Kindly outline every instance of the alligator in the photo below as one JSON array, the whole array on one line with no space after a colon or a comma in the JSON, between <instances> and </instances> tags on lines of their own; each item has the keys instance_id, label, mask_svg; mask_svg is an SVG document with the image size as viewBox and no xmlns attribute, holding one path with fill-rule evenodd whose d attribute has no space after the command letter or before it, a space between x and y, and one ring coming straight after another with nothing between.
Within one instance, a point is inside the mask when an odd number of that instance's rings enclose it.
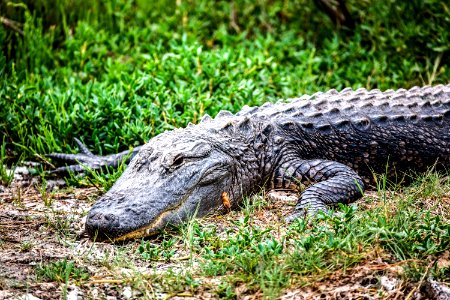
<instances>
[{"instance_id":1,"label":"alligator","mask_svg":"<svg viewBox=\"0 0 450 300\"><path fill-rule=\"evenodd\" d=\"M215 118L205 115L197 125L190 124L185 128L164 132L152 138L148 143L133 150L107 156L95 156L79 141L80 154L52 154L51 157L76 163L56 170L57 172L67 170L82 171L85 165L95 169L107 166L114 166L124 159L130 164L109 191L99 198L88 213L85 226L87 234L100 240L119 241L153 235L169 224L178 224L194 216L201 217L213 212L226 212L238 206L242 199L264 189L289 189L299 192L298 202L292 213L286 218L287 222L326 210L331 206L341 203L350 203L362 197L365 188L373 183L374 174L386 173L393 178L401 177L410 170L424 171L432 166L446 168L450 167L450 84L385 91L347 88L339 92L334 89L276 103L267 103L259 107L244 106L240 112L234 114L222 110Z\"/></svg>"}]
</instances>

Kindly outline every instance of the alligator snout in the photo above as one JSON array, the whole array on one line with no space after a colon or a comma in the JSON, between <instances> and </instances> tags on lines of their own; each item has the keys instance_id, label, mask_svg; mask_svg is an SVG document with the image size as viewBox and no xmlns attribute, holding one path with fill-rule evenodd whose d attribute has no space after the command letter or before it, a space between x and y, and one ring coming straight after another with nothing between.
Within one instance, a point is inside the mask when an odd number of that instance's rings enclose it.
<instances>
[{"instance_id":1,"label":"alligator snout","mask_svg":"<svg viewBox=\"0 0 450 300\"><path fill-rule=\"evenodd\" d=\"M120 225L119 216L109 213L94 212L92 211L88 214L85 227L88 234L92 237L96 237L97 240L104 240L116 236Z\"/></svg>"}]
</instances>

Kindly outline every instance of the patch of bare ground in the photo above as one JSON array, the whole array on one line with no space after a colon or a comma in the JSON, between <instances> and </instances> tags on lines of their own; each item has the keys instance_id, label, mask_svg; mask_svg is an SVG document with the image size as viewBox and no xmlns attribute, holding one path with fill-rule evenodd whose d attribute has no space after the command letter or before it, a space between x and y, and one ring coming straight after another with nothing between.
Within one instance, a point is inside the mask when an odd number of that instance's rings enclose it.
<instances>
[{"instance_id":1,"label":"patch of bare ground","mask_svg":"<svg viewBox=\"0 0 450 300\"><path fill-rule=\"evenodd\" d=\"M14 181L10 187L0 187L0 299L17 299L32 295L40 299L131 299L138 298L155 299L214 299L218 297L217 290L225 276L206 276L199 272L198 254L193 255L179 239L172 247L175 254L168 259L144 260L136 251L143 241L132 241L122 245L93 242L84 234L84 218L89 208L100 194L96 187L82 188L64 188L60 182L47 184L46 189L35 179ZM395 261L380 248L375 246L371 251L363 253L364 259L348 268L332 272L319 271L317 275L300 276L292 274L290 287L280 294L279 299L427 299L429 295L422 291L429 283L424 276L419 282L411 282L405 277L403 265L414 264L414 260ZM268 228L275 239L281 241L285 235L287 226L283 221L295 204L295 194L277 192L268 194L263 198L259 196L256 201L259 205L253 205L250 223L264 230ZM77 268L83 268L90 276L86 279L50 280L36 271L39 266L70 259ZM225 237L225 232L236 227L236 221L245 217L245 207L238 211L233 211L226 215L208 217L198 221L202 224L215 224L218 238ZM172 290L173 281L165 281L164 276L168 270L181 274L187 269L191 270L195 280L201 282L196 288ZM264 295L260 290L252 288L244 281L234 283L233 297L240 299L262 299ZM423 205L432 212L449 219L449 197L432 197ZM379 209L383 202L379 193L367 192L365 200L357 202L361 210ZM432 261L443 266L449 265L449 253L444 254ZM388 214L398 209L388 205ZM155 245L159 245L162 241L156 238Z\"/></svg>"},{"instance_id":2,"label":"patch of bare ground","mask_svg":"<svg viewBox=\"0 0 450 300\"><path fill-rule=\"evenodd\" d=\"M42 191L36 180L14 181L10 187L2 187L0 195L0 287L1 291L0 298L16 297L28 293L43 299L58 298L61 294L61 290L58 284L38 281L35 272L35 267L39 264L55 260L68 259L74 256L73 248L69 244L75 242L75 238L82 228L82 218L89 205L89 199L96 195L96 191L91 188L66 190ZM43 200L43 192L48 198L46 204Z\"/></svg>"}]
</instances>

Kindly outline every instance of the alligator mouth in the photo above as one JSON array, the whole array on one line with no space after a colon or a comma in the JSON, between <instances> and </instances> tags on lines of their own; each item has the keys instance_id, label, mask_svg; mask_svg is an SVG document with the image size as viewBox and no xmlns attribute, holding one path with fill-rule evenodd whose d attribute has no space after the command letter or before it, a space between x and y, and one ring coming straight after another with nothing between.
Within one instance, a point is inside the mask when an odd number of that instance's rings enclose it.
<instances>
[{"instance_id":1,"label":"alligator mouth","mask_svg":"<svg viewBox=\"0 0 450 300\"><path fill-rule=\"evenodd\" d=\"M179 206L178 206L171 209L167 210L158 216L158 217L155 221L148 225L135 230L120 236L112 239L113 242L118 242L133 239L135 239L147 237L157 234L159 230L163 228L166 224L163 222L165 217L170 214L177 210Z\"/></svg>"},{"instance_id":2,"label":"alligator mouth","mask_svg":"<svg viewBox=\"0 0 450 300\"><path fill-rule=\"evenodd\" d=\"M177 205L166 210L159 215L154 221L149 224L124 234L117 237L111 238L112 242L119 242L128 240L141 238L148 237L158 234L159 230L165 227L169 223L165 222L166 217L176 212L187 200L191 194L189 191L183 198L181 202Z\"/></svg>"}]
</instances>

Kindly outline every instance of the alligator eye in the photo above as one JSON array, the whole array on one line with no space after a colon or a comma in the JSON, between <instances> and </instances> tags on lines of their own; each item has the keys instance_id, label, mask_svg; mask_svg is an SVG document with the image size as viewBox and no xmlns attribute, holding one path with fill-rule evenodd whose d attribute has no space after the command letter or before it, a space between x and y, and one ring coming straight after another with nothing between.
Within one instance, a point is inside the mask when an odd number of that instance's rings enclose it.
<instances>
[{"instance_id":1,"label":"alligator eye","mask_svg":"<svg viewBox=\"0 0 450 300\"><path fill-rule=\"evenodd\" d=\"M181 156L177 156L173 161L171 166L172 168L176 168L183 164L184 160L185 159Z\"/></svg>"}]
</instances>

